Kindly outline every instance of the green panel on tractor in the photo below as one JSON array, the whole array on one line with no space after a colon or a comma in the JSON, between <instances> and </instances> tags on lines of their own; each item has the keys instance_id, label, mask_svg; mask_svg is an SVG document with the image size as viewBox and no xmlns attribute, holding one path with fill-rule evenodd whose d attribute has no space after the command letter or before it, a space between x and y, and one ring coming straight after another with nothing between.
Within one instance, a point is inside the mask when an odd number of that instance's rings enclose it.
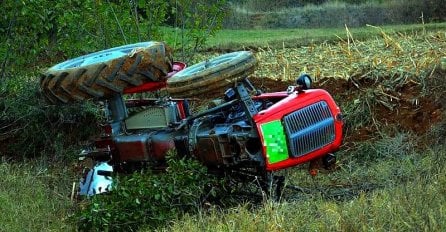
<instances>
[{"instance_id":1,"label":"green panel on tractor","mask_svg":"<svg viewBox=\"0 0 446 232\"><path fill-rule=\"evenodd\" d=\"M276 120L261 125L261 131L264 141L264 145L266 148L266 155L269 163L276 163L288 159L288 149L284 129L282 125L280 120Z\"/></svg>"}]
</instances>

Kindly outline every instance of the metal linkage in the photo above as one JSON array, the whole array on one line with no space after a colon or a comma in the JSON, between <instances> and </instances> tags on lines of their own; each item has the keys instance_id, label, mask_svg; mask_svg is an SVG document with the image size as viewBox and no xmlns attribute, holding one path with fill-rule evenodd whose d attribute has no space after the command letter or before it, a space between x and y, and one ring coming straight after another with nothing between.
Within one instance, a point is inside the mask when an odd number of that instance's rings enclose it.
<instances>
[{"instance_id":1,"label":"metal linkage","mask_svg":"<svg viewBox=\"0 0 446 232\"><path fill-rule=\"evenodd\" d=\"M246 114L247 115L248 115L251 120L253 116L258 113L258 112L252 99L243 83L238 83L236 87L236 90L240 100L243 108Z\"/></svg>"}]
</instances>

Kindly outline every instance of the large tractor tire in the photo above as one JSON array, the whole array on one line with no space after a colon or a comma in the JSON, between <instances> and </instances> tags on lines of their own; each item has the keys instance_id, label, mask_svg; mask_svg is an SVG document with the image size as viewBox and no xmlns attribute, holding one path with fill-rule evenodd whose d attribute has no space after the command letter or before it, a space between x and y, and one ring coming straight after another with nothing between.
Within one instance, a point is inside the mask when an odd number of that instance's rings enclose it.
<instances>
[{"instance_id":1,"label":"large tractor tire","mask_svg":"<svg viewBox=\"0 0 446 232\"><path fill-rule=\"evenodd\" d=\"M122 93L125 87L137 86L150 81L165 81L167 74L172 70L171 50L164 43L158 42L141 42L108 49L78 57L58 64L48 69L41 77L40 86L45 97L52 103L68 103L92 99L107 99L118 93Z\"/></svg>"},{"instance_id":2,"label":"large tractor tire","mask_svg":"<svg viewBox=\"0 0 446 232\"><path fill-rule=\"evenodd\" d=\"M245 78L249 75L253 73L257 62L255 57L250 51L240 51L222 55L206 61L191 66L177 73L167 80L167 90L171 96L183 98L190 97L199 97L207 93L215 91L231 85L235 82L239 81Z\"/></svg>"}]
</instances>

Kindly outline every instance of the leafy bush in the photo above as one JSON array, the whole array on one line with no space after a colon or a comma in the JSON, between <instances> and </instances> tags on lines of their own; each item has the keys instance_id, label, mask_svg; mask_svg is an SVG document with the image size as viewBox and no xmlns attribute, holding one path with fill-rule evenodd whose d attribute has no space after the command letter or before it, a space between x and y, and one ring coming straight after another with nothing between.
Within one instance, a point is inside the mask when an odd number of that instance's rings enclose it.
<instances>
[{"instance_id":1,"label":"leafy bush","mask_svg":"<svg viewBox=\"0 0 446 232\"><path fill-rule=\"evenodd\" d=\"M87 140L92 134L99 130L94 126L98 115L97 108L90 103L62 106L55 106L47 105L44 101L38 90L38 83L35 78L27 76L21 76L19 77L11 77L0 83L0 140L2 144L0 148L0 156L4 156L16 159L36 157L41 155L46 154L56 159L69 157L71 148L83 140Z\"/></svg>"},{"instance_id":2,"label":"leafy bush","mask_svg":"<svg viewBox=\"0 0 446 232\"><path fill-rule=\"evenodd\" d=\"M214 181L207 173L206 168L196 161L184 158L180 159L170 155L167 162L169 166L165 173L157 175L150 171L146 170L126 176L116 176L115 189L108 194L104 195L96 195L87 204L80 213L79 229L84 231L123 230L135 230L143 225L156 227L170 220L174 219L183 213L201 209L201 204L200 200L205 193L206 187Z\"/></svg>"},{"instance_id":3,"label":"leafy bush","mask_svg":"<svg viewBox=\"0 0 446 232\"><path fill-rule=\"evenodd\" d=\"M179 59L186 62L190 62L198 51L201 50L210 36L214 36L217 31L221 29L224 17L226 16L227 10L226 0L196 0L192 1L188 0L178 0L169 2L172 8L172 18L174 29L173 33L163 36L168 39L169 44L173 45L179 55Z\"/></svg>"},{"instance_id":4,"label":"leafy bush","mask_svg":"<svg viewBox=\"0 0 446 232\"><path fill-rule=\"evenodd\" d=\"M51 1L47 0L35 1L30 0L20 1L6 0L1 6L4 14L0 14L0 78L4 78L6 73L24 73L37 66L44 66L87 53L124 44L150 40L165 40L180 50L184 57L191 55L205 43L207 39L220 29L225 12L226 0L207 1L201 0L186 1L182 0L172 1L129 1L119 0L111 1L81 0L63 1ZM167 25L169 21L174 21L174 25ZM193 49L188 54L183 53L189 49Z\"/></svg>"}]
</instances>

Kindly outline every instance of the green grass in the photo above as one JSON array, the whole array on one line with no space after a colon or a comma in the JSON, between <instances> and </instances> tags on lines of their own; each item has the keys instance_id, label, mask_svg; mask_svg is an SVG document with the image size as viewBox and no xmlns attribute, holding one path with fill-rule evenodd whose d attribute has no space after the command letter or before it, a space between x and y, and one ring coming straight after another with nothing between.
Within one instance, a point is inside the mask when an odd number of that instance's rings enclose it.
<instances>
[{"instance_id":1,"label":"green grass","mask_svg":"<svg viewBox=\"0 0 446 232\"><path fill-rule=\"evenodd\" d=\"M234 50L246 48L264 47L282 48L283 46L288 47L296 47L325 42L340 41L339 37L345 39L347 38L345 28L322 28L320 29L263 29L241 30L223 30L219 32L214 36L210 38L207 44L208 48L220 50ZM414 33L433 30L446 30L446 23L431 23L433 24L392 25L380 27L387 33ZM348 28L355 39L361 40L370 38L380 36L381 32L377 29L372 27L362 27L358 28Z\"/></svg>"},{"instance_id":2,"label":"green grass","mask_svg":"<svg viewBox=\"0 0 446 232\"><path fill-rule=\"evenodd\" d=\"M317 195L308 200L303 201L287 202L280 204L268 203L257 209L253 209L245 205L222 212L216 208L200 215L186 216L165 231L444 231L446 227L446 199L444 194L446 183L445 172L440 176L436 177L428 183L417 183L379 190L369 194L361 194L353 200L344 202L338 202L327 200Z\"/></svg>"},{"instance_id":3,"label":"green grass","mask_svg":"<svg viewBox=\"0 0 446 232\"><path fill-rule=\"evenodd\" d=\"M184 215L178 215L178 219L174 219L157 230L164 231L371 231L445 231L446 225L446 149L441 145L422 152L416 150L416 138L408 134L399 134L393 137L385 137L374 142L362 142L349 149L339 152L339 166L336 171L311 177L303 167L288 169L284 173L288 178L287 184L301 186L309 191L303 194L286 189L283 202L277 203L267 201L260 205L242 202L238 205L227 207L212 206ZM0 209L0 231L70 231L75 229L75 221L69 219L75 208L69 197L73 174L62 167L49 166L43 158L22 164L3 162L0 166ZM142 231L151 231L155 228L148 226Z\"/></svg>"},{"instance_id":4,"label":"green grass","mask_svg":"<svg viewBox=\"0 0 446 232\"><path fill-rule=\"evenodd\" d=\"M249 203L226 209L214 207L206 211L201 211L194 215L187 215L181 219L174 222L172 226L164 229L166 231L372 231L444 231L446 226L446 167L444 163L446 154L443 147L420 154L411 150L403 150L411 146L400 142L401 138L387 138L372 144L368 144L370 149L364 149L363 144L353 151L342 152L339 171L327 174L321 174L312 179L304 170L288 170L290 182L308 188L310 192L297 194L287 190L284 203L265 202L261 207L253 207Z\"/></svg>"},{"instance_id":5,"label":"green grass","mask_svg":"<svg viewBox=\"0 0 446 232\"><path fill-rule=\"evenodd\" d=\"M4 162L0 164L0 231L72 231L74 228L68 217L73 209L73 205L70 200L71 184L69 177L71 176L61 165L56 172L49 171L48 166L41 160L34 160L29 162L18 164Z\"/></svg>"}]
</instances>

